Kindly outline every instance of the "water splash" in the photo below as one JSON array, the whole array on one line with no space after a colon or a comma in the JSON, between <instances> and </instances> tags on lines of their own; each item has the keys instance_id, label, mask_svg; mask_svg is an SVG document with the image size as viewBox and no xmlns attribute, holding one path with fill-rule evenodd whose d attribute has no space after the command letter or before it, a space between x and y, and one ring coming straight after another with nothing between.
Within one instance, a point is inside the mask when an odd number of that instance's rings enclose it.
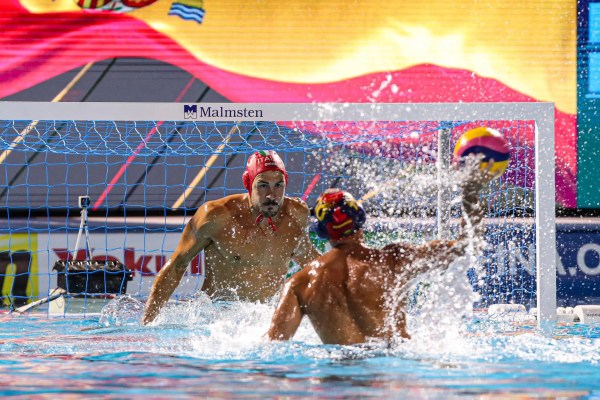
<instances>
[{"instance_id":1,"label":"water splash","mask_svg":"<svg viewBox=\"0 0 600 400\"><path fill-rule=\"evenodd\" d=\"M111 301L102 308L99 323L105 327L128 326L135 326L139 325L143 314L144 304L138 300L128 295L124 295L116 298Z\"/></svg>"},{"instance_id":2,"label":"water splash","mask_svg":"<svg viewBox=\"0 0 600 400\"><path fill-rule=\"evenodd\" d=\"M228 301L213 301L205 292L199 292L192 300L166 303L155 321L145 328L140 323L143 312L144 304L129 296L118 297L105 306L102 311L99 322L103 327L122 327L151 329L166 337L175 335L172 341L153 346L153 352L174 352L178 354L188 354L195 357L208 358L220 357L224 359L254 357L258 354L268 355L273 351L278 354L278 346L269 342L265 336L275 308L274 299L267 303L253 303L236 300ZM321 342L307 320L301 324L296 335L296 340L317 345Z\"/></svg>"}]
</instances>

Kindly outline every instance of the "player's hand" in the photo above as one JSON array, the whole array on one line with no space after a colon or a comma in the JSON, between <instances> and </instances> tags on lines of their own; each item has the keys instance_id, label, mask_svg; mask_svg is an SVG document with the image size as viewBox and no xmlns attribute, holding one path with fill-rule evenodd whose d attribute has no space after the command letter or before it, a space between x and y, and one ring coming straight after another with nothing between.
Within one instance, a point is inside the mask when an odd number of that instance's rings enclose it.
<instances>
[{"instance_id":1,"label":"player's hand","mask_svg":"<svg viewBox=\"0 0 600 400\"><path fill-rule=\"evenodd\" d=\"M463 166L466 175L462 184L464 192L469 193L477 193L481 191L485 185L486 185L492 180L498 177L503 172L497 171L493 171L494 164L494 160L490 159L485 168L481 168L482 155L470 155L465 159L464 168Z\"/></svg>"}]
</instances>

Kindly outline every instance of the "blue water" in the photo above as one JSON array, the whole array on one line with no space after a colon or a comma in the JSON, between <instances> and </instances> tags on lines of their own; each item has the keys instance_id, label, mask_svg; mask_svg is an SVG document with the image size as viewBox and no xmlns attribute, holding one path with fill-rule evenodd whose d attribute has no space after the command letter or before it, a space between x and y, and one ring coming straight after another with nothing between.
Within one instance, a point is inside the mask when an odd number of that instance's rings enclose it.
<instances>
[{"instance_id":1,"label":"blue water","mask_svg":"<svg viewBox=\"0 0 600 400\"><path fill-rule=\"evenodd\" d=\"M461 325L444 326L444 322L431 323L414 339L389 346L379 343L362 346L328 346L320 344L309 323L303 323L295 339L290 342L268 342L262 337L267 328L273 307L261 304L243 304L214 305L201 301L196 303L168 308L154 326L143 327L138 324L139 308L115 307L100 316L89 318L51 318L0 314L0 395L42 398L55 398L69 394L97 398L274 398L429 398L440 399L497 396L502 399L512 396L582 398L600 398L600 326L575 325L558 328L552 335L542 335L531 325L502 324L498 325L460 321Z\"/></svg>"}]
</instances>

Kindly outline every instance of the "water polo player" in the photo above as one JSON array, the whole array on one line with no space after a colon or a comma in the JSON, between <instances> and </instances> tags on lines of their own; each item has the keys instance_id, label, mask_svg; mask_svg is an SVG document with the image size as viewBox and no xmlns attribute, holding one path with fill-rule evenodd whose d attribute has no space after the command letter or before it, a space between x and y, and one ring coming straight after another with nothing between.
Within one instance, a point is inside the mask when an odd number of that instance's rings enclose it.
<instances>
[{"instance_id":1,"label":"water polo player","mask_svg":"<svg viewBox=\"0 0 600 400\"><path fill-rule=\"evenodd\" d=\"M451 261L464 254L466 237L448 241L434 240L418 246L406 243L392 243L380 249L369 248L365 245L362 227L366 219L364 210L351 194L337 189L330 189L319 198L315 207L315 228L320 237L328 240L332 246L331 250L294 275L285 285L268 333L270 340L288 340L294 335L304 315L308 316L315 330L325 344L348 344L363 343L370 338L389 339L394 335L409 338L405 322L404 301L400 299L399 311L391 315L392 324L385 322L390 320L390 309L385 296L395 288L401 288L420 274L432 268L446 268ZM474 164L470 169L470 174L463 187L463 203L464 211L473 225L478 227L482 219L482 209L479 205L479 191L494 175Z\"/></svg>"},{"instance_id":2,"label":"water polo player","mask_svg":"<svg viewBox=\"0 0 600 400\"><path fill-rule=\"evenodd\" d=\"M230 195L218 200L205 202L185 227L178 245L171 257L156 276L143 316L143 323L147 324L155 319L161 308L177 287L192 259L203 249L205 256L205 276L203 290L213 298L236 299L247 301L263 301L272 297L281 285L291 260L303 265L319 256L308 237L309 209L300 199L284 196L288 178L284 163L275 151L259 151L249 157L242 180L247 193Z\"/></svg>"}]
</instances>

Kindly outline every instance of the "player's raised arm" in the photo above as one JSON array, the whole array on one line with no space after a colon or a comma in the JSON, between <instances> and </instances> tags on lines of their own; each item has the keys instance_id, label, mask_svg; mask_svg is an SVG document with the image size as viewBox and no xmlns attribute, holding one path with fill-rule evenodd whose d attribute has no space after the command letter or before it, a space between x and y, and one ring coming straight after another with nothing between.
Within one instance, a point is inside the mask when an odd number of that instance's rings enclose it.
<instances>
[{"instance_id":1,"label":"player's raised arm","mask_svg":"<svg viewBox=\"0 0 600 400\"><path fill-rule=\"evenodd\" d=\"M433 240L418 246L414 246L404 243L396 243L387 247L396 252L399 259L411 260L412 264L411 268L407 270L400 268L399 273L406 274L408 279L425 272L434 267L447 266L458 257L464 255L467 244L466 228L468 224L476 237L483 236L483 229L481 225L484 215L484 211L479 200L480 192L490 180L494 179L496 175L490 172L495 164L492 159L485 169L480 169L480 160L476 157L469 157L463 168L467 175L462 184L462 198L463 216L461 220L461 233L457 240Z\"/></svg>"},{"instance_id":2,"label":"player's raised arm","mask_svg":"<svg viewBox=\"0 0 600 400\"><path fill-rule=\"evenodd\" d=\"M479 236L483 235L483 228L481 225L484 215L484 211L479 199L479 195L481 191L489 182L503 172L492 172L494 167L494 159L490 160L485 168L480 168L480 159L475 156L468 157L465 166L468 173L467 177L462 183L462 199L463 215L461 221L461 227L463 231L461 234L462 239L465 235L464 230L466 226L470 226L474 235Z\"/></svg>"},{"instance_id":3,"label":"player's raised arm","mask_svg":"<svg viewBox=\"0 0 600 400\"><path fill-rule=\"evenodd\" d=\"M415 245L408 243L398 242L387 245L382 249L385 253L392 254L395 261L389 266L401 281L407 282L421 274L433 269L444 269L456 258L464 254L464 247L460 241L454 240L432 240L420 245Z\"/></svg>"},{"instance_id":4,"label":"player's raised arm","mask_svg":"<svg viewBox=\"0 0 600 400\"><path fill-rule=\"evenodd\" d=\"M177 247L173 254L157 275L153 284L145 309L142 321L144 325L150 323L155 319L162 307L168 300L179 284L191 260L202 250L211 243L211 236L219 222L218 210L213 204L206 204L198 209L195 215L187 224L183 232Z\"/></svg>"}]
</instances>

